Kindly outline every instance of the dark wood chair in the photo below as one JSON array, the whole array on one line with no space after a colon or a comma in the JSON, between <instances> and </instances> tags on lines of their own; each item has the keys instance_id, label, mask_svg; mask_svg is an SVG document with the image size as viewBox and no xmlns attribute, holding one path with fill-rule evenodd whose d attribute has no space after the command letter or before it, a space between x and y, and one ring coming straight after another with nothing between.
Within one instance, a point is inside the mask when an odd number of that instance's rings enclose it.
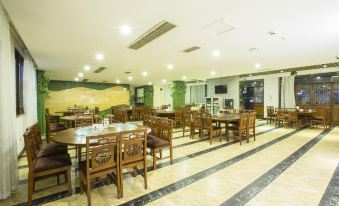
<instances>
[{"instance_id":1,"label":"dark wood chair","mask_svg":"<svg viewBox=\"0 0 339 206\"><path fill-rule=\"evenodd\" d=\"M138 122L140 119L140 112L138 108L134 106L132 108L132 114L131 119L135 121L137 120Z\"/></svg>"},{"instance_id":2,"label":"dark wood chair","mask_svg":"<svg viewBox=\"0 0 339 206\"><path fill-rule=\"evenodd\" d=\"M192 117L191 128L191 132L190 136L193 140L194 138L194 137L196 129L200 130L199 131L199 137L202 137L203 126L203 122L202 113L198 112L199 111L195 111L193 112L192 113Z\"/></svg>"},{"instance_id":3,"label":"dark wood chair","mask_svg":"<svg viewBox=\"0 0 339 206\"><path fill-rule=\"evenodd\" d=\"M322 125L324 130L329 129L330 127L330 114L332 114L328 111L330 110L324 109L321 116L315 116L315 114L312 118L311 123L311 127L315 127L319 125Z\"/></svg>"},{"instance_id":4,"label":"dark wood chair","mask_svg":"<svg viewBox=\"0 0 339 206\"><path fill-rule=\"evenodd\" d=\"M248 114L246 113L244 113L240 115L239 124L228 127L227 132L227 140L228 142L229 132L230 131L232 131L234 135L234 139L237 140L239 140L241 146L242 144L242 140L245 133L246 139L248 139L248 130L247 126L248 120Z\"/></svg>"},{"instance_id":5,"label":"dark wood chair","mask_svg":"<svg viewBox=\"0 0 339 206\"><path fill-rule=\"evenodd\" d=\"M168 119L164 118L153 118L156 120L151 122L152 123L151 127L152 131L150 135L148 135L147 140L147 147L151 149L151 154L153 157L153 168L155 171L156 167L156 160L159 159L163 159L162 154L162 150L166 148L169 148L170 154L169 159L170 157L170 162L172 165L173 161L173 150L172 146L173 126L173 120ZM160 153L160 157L158 158L156 153Z\"/></svg>"},{"instance_id":6,"label":"dark wood chair","mask_svg":"<svg viewBox=\"0 0 339 206\"><path fill-rule=\"evenodd\" d=\"M35 182L41 179L53 176L57 176L61 174L65 175L65 185L67 182L68 188L68 193L72 195L71 174L71 162L69 154L64 154L42 157L38 157L38 151L37 144L35 141L34 132L30 129L25 132L24 137L25 147L29 169L28 176L28 205L32 205L32 199L33 193L46 189L51 188L49 187L38 190L35 189ZM60 183L58 180L58 186Z\"/></svg>"},{"instance_id":7,"label":"dark wood chair","mask_svg":"<svg viewBox=\"0 0 339 206\"><path fill-rule=\"evenodd\" d=\"M220 142L222 142L222 128L221 126L212 124L212 116L209 114L203 114L202 117L202 131L207 130L209 134L210 144L212 144L213 132L218 131L219 133Z\"/></svg>"},{"instance_id":8,"label":"dark wood chair","mask_svg":"<svg viewBox=\"0 0 339 206\"><path fill-rule=\"evenodd\" d=\"M75 128L90 126L92 125L94 121L93 114L79 114L75 116L74 125L75 123Z\"/></svg>"},{"instance_id":9,"label":"dark wood chair","mask_svg":"<svg viewBox=\"0 0 339 206\"><path fill-rule=\"evenodd\" d=\"M301 124L301 120L298 118L298 114L297 111L290 110L286 112L285 117L285 127L292 126L293 124L297 127L295 128L300 128Z\"/></svg>"},{"instance_id":10,"label":"dark wood chair","mask_svg":"<svg viewBox=\"0 0 339 206\"><path fill-rule=\"evenodd\" d=\"M285 125L285 123L286 115L285 110L278 109L277 111L276 109L275 121L275 125L276 127L282 125L280 124Z\"/></svg>"},{"instance_id":11,"label":"dark wood chair","mask_svg":"<svg viewBox=\"0 0 339 206\"><path fill-rule=\"evenodd\" d=\"M274 107L272 106L268 106L266 107L267 113L267 119L266 117L267 121L267 125L269 123L270 125L273 121L273 124L275 120L275 116Z\"/></svg>"},{"instance_id":12,"label":"dark wood chair","mask_svg":"<svg viewBox=\"0 0 339 206\"><path fill-rule=\"evenodd\" d=\"M174 120L175 126L176 128L179 124L180 125L182 126L183 122L183 109L176 109L175 112Z\"/></svg>"},{"instance_id":13,"label":"dark wood chair","mask_svg":"<svg viewBox=\"0 0 339 206\"><path fill-rule=\"evenodd\" d=\"M189 127L190 131L190 136L192 132L192 118L191 111L189 110L184 110L183 115L183 125L182 123L183 136L185 136L186 128L187 127Z\"/></svg>"},{"instance_id":14,"label":"dark wood chair","mask_svg":"<svg viewBox=\"0 0 339 206\"><path fill-rule=\"evenodd\" d=\"M123 123L127 122L128 118L128 115L126 110L119 110L115 109L114 112L113 118L113 122L119 122Z\"/></svg>"},{"instance_id":15,"label":"dark wood chair","mask_svg":"<svg viewBox=\"0 0 339 206\"><path fill-rule=\"evenodd\" d=\"M98 136L90 136L86 137L86 160L81 162L79 165L79 177L80 193L82 194L85 188L86 196L87 194L88 205L91 205L91 185L96 183L100 183L104 181L109 180L117 185L117 195L119 199L120 195L120 179L119 171L118 167L119 163L118 149L119 133L114 134L110 134ZM107 177L101 180L98 178L105 176Z\"/></svg>"},{"instance_id":16,"label":"dark wood chair","mask_svg":"<svg viewBox=\"0 0 339 206\"><path fill-rule=\"evenodd\" d=\"M251 131L255 142L256 138L256 124L255 126L256 118L256 112L251 112L250 114L249 112L248 118L247 129L248 127L247 144L249 141L249 135Z\"/></svg>"},{"instance_id":17,"label":"dark wood chair","mask_svg":"<svg viewBox=\"0 0 339 206\"><path fill-rule=\"evenodd\" d=\"M119 164L118 169L119 167L120 183L120 196L118 197L123 197L123 169L129 168L133 168L136 173L140 173L136 166L143 165L144 172L143 176L144 180L145 189L147 189L147 171L146 154L147 144L146 146L147 140L147 129L139 129L135 130L123 132L120 132L119 143L118 152L119 150Z\"/></svg>"}]
</instances>

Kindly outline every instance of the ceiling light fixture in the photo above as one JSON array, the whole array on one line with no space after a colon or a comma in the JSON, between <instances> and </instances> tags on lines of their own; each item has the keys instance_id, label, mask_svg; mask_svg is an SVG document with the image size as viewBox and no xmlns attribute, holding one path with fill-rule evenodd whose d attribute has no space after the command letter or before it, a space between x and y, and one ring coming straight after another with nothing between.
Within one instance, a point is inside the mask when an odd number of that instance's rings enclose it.
<instances>
[{"instance_id":1,"label":"ceiling light fixture","mask_svg":"<svg viewBox=\"0 0 339 206\"><path fill-rule=\"evenodd\" d=\"M81 73L78 73L79 78L80 77L83 77L84 75L84 74L80 72Z\"/></svg>"},{"instance_id":2,"label":"ceiling light fixture","mask_svg":"<svg viewBox=\"0 0 339 206\"><path fill-rule=\"evenodd\" d=\"M148 74L145 70L142 74L143 76L147 76Z\"/></svg>"},{"instance_id":3,"label":"ceiling light fixture","mask_svg":"<svg viewBox=\"0 0 339 206\"><path fill-rule=\"evenodd\" d=\"M212 55L215 57L219 57L220 55L220 51L216 50L212 52Z\"/></svg>"},{"instance_id":4,"label":"ceiling light fixture","mask_svg":"<svg viewBox=\"0 0 339 206\"><path fill-rule=\"evenodd\" d=\"M132 30L131 26L127 25L122 25L120 28L120 32L123 34L127 35L131 33L132 31Z\"/></svg>"},{"instance_id":5,"label":"ceiling light fixture","mask_svg":"<svg viewBox=\"0 0 339 206\"><path fill-rule=\"evenodd\" d=\"M188 78L186 76L182 76L182 79L185 80Z\"/></svg>"},{"instance_id":6,"label":"ceiling light fixture","mask_svg":"<svg viewBox=\"0 0 339 206\"><path fill-rule=\"evenodd\" d=\"M132 76L129 76L128 79L129 80L131 81L133 78Z\"/></svg>"},{"instance_id":7,"label":"ceiling light fixture","mask_svg":"<svg viewBox=\"0 0 339 206\"><path fill-rule=\"evenodd\" d=\"M213 76L217 73L215 71L211 71L211 75Z\"/></svg>"},{"instance_id":8,"label":"ceiling light fixture","mask_svg":"<svg viewBox=\"0 0 339 206\"><path fill-rule=\"evenodd\" d=\"M169 68L170 70L174 68L174 65L172 64L168 64L167 66L168 70Z\"/></svg>"},{"instance_id":9,"label":"ceiling light fixture","mask_svg":"<svg viewBox=\"0 0 339 206\"><path fill-rule=\"evenodd\" d=\"M279 72L283 73L285 71L282 70Z\"/></svg>"},{"instance_id":10,"label":"ceiling light fixture","mask_svg":"<svg viewBox=\"0 0 339 206\"><path fill-rule=\"evenodd\" d=\"M116 79L116 83L119 84L120 82L119 78L117 81Z\"/></svg>"},{"instance_id":11,"label":"ceiling light fixture","mask_svg":"<svg viewBox=\"0 0 339 206\"><path fill-rule=\"evenodd\" d=\"M318 80L322 78L319 76L316 77L317 81Z\"/></svg>"},{"instance_id":12,"label":"ceiling light fixture","mask_svg":"<svg viewBox=\"0 0 339 206\"><path fill-rule=\"evenodd\" d=\"M148 82L148 85L152 85L152 82Z\"/></svg>"},{"instance_id":13,"label":"ceiling light fixture","mask_svg":"<svg viewBox=\"0 0 339 206\"><path fill-rule=\"evenodd\" d=\"M90 66L86 65L85 64L84 69L86 71L88 71L92 68Z\"/></svg>"},{"instance_id":14,"label":"ceiling light fixture","mask_svg":"<svg viewBox=\"0 0 339 206\"><path fill-rule=\"evenodd\" d=\"M74 78L75 81L79 81L79 78L77 77Z\"/></svg>"},{"instance_id":15,"label":"ceiling light fixture","mask_svg":"<svg viewBox=\"0 0 339 206\"><path fill-rule=\"evenodd\" d=\"M162 82L165 83L168 81L165 79L163 79Z\"/></svg>"},{"instance_id":16,"label":"ceiling light fixture","mask_svg":"<svg viewBox=\"0 0 339 206\"><path fill-rule=\"evenodd\" d=\"M325 68L328 66L325 64L324 63L322 67Z\"/></svg>"},{"instance_id":17,"label":"ceiling light fixture","mask_svg":"<svg viewBox=\"0 0 339 206\"><path fill-rule=\"evenodd\" d=\"M99 60L103 60L104 58L103 54L99 53L97 54L96 55L96 59Z\"/></svg>"},{"instance_id":18,"label":"ceiling light fixture","mask_svg":"<svg viewBox=\"0 0 339 206\"><path fill-rule=\"evenodd\" d=\"M261 68L261 64L257 63L253 66L257 69Z\"/></svg>"}]
</instances>

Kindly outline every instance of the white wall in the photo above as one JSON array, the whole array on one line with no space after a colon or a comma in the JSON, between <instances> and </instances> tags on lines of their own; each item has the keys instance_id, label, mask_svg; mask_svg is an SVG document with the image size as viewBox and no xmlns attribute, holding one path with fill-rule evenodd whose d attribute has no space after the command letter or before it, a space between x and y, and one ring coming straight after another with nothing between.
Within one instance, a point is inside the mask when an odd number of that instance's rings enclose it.
<instances>
[{"instance_id":1,"label":"white wall","mask_svg":"<svg viewBox=\"0 0 339 206\"><path fill-rule=\"evenodd\" d=\"M154 107L158 107L165 104L164 87L164 85L159 85L160 84L156 85L153 85L154 92L153 96L154 100L153 98Z\"/></svg>"},{"instance_id":2,"label":"white wall","mask_svg":"<svg viewBox=\"0 0 339 206\"><path fill-rule=\"evenodd\" d=\"M28 127L32 125L37 122L37 99L36 86L37 88L36 81L36 71L33 62L31 58L23 48L23 47L19 42L13 32L11 36L12 58L12 69L15 70L15 48L24 56L24 66L23 89L24 113L25 114L15 117L15 126L14 124L16 134L17 146L17 153L19 154L24 148L24 144L23 135ZM13 91L13 92L15 96L15 91Z\"/></svg>"}]
</instances>

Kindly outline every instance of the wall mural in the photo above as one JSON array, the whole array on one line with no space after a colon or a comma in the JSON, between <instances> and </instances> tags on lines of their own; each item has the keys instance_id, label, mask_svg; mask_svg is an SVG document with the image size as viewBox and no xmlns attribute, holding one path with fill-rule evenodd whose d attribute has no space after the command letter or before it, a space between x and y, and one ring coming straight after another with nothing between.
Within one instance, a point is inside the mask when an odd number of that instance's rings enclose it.
<instances>
[{"instance_id":1,"label":"wall mural","mask_svg":"<svg viewBox=\"0 0 339 206\"><path fill-rule=\"evenodd\" d=\"M129 105L129 91L127 88L120 86L116 86L103 89L100 90L83 87L77 87L61 90L56 91L50 90L46 98L46 108L49 108L50 112L54 113L57 111L65 111L68 107L76 105L81 106L88 107L89 109L93 109L98 106L100 111L105 110L112 106L119 105Z\"/></svg>"}]
</instances>

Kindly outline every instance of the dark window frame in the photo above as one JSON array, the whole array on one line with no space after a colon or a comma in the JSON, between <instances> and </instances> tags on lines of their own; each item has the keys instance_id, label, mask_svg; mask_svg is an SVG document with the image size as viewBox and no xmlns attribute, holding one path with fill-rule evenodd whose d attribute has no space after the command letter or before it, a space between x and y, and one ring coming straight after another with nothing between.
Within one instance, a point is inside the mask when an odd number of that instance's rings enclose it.
<instances>
[{"instance_id":1,"label":"dark window frame","mask_svg":"<svg viewBox=\"0 0 339 206\"><path fill-rule=\"evenodd\" d=\"M19 116L24 114L24 110L23 91L23 86L24 68L24 58L22 54L16 49L15 50L15 65L16 89L16 115Z\"/></svg>"}]
</instances>

